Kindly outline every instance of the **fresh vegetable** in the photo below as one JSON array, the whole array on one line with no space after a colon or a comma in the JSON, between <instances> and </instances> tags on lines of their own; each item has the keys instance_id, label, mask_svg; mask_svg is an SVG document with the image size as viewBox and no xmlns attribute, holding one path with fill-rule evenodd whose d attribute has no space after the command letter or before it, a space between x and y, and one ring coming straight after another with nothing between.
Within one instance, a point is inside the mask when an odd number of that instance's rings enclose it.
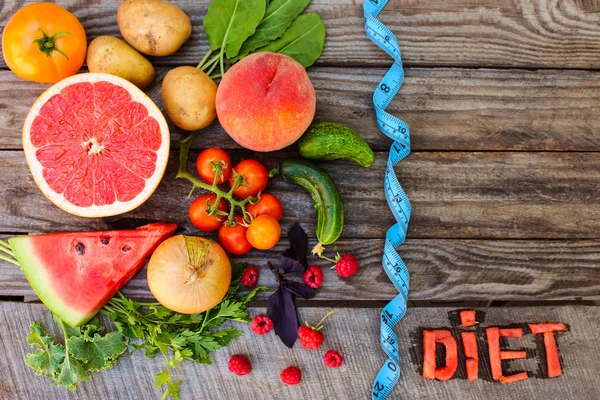
<instances>
[{"instance_id":1,"label":"fresh vegetable","mask_svg":"<svg viewBox=\"0 0 600 400\"><path fill-rule=\"evenodd\" d=\"M216 117L216 103L217 85L207 74L194 67L188 66L181 66L169 71L165 77L162 84L162 98L166 112L170 120L177 126L182 129L191 131L204 128L211 124Z\"/></svg>"},{"instance_id":2,"label":"fresh vegetable","mask_svg":"<svg viewBox=\"0 0 600 400\"><path fill-rule=\"evenodd\" d=\"M214 231L219 229L225 220L227 215L227 206L224 200L220 199L217 205L217 195L211 193L202 195L195 199L191 204L189 210L189 217L194 226L195 226L200 230L206 232Z\"/></svg>"},{"instance_id":3,"label":"fresh vegetable","mask_svg":"<svg viewBox=\"0 0 600 400\"><path fill-rule=\"evenodd\" d=\"M135 350L144 350L147 357L154 357L159 351L167 361L163 371L155 375L155 387L165 387L163 398L170 396L178 398L180 382L171 376L171 370L184 359L204 364L211 364L210 353L225 347L232 340L242 335L237 329L231 328L220 329L225 321L249 322L250 318L245 310L248 303L254 299L257 294L265 290L265 287L257 287L241 298L236 298L239 276L246 265L236 264L234 270L231 285L224 300L215 307L203 313L190 315L176 313L156 303L141 303L133 301L121 295L112 299L102 310L114 323L119 332L132 339L141 340L140 344L132 344Z\"/></svg>"},{"instance_id":4,"label":"fresh vegetable","mask_svg":"<svg viewBox=\"0 0 600 400\"><path fill-rule=\"evenodd\" d=\"M293 59L285 55L267 52L250 55L229 69L220 82L217 92L216 104L219 121L226 132L240 145L251 150L263 152L279 150L292 144L306 131L314 117L316 105L316 93L304 68Z\"/></svg>"},{"instance_id":5,"label":"fresh vegetable","mask_svg":"<svg viewBox=\"0 0 600 400\"><path fill-rule=\"evenodd\" d=\"M242 255L247 253L253 248L246 236L248 228L244 225L245 223L241 215L235 215L235 225L230 226L228 222L224 223L220 228L218 233L219 241L225 250L234 255Z\"/></svg>"},{"instance_id":6,"label":"fresh vegetable","mask_svg":"<svg viewBox=\"0 0 600 400\"><path fill-rule=\"evenodd\" d=\"M302 282L291 280L292 275L302 275L308 266L306 256L308 245L308 237L299 224L295 223L287 234L291 245L281 256L281 266L276 267L269 261L268 266L275 276L279 284L278 288L269 298L267 306L267 313L274 324L276 334L286 346L292 348L298 337L298 331L299 325L295 300L296 294L308 300L316 295L315 290Z\"/></svg>"},{"instance_id":7,"label":"fresh vegetable","mask_svg":"<svg viewBox=\"0 0 600 400\"><path fill-rule=\"evenodd\" d=\"M268 250L275 246L279 241L281 233L281 229L278 220L267 214L263 214L253 219L248 228L246 233L246 237L249 243L255 248L262 250Z\"/></svg>"},{"instance_id":8,"label":"fresh vegetable","mask_svg":"<svg viewBox=\"0 0 600 400\"><path fill-rule=\"evenodd\" d=\"M89 372L110 369L115 366L117 358L128 348L128 341L118 332L105 333L104 328L97 319L93 319L87 324L79 328L72 328L55 316L54 319L64 334L64 345L55 341L52 337L48 335L39 322L33 322L30 327L30 332L27 337L27 343L31 346L36 348L34 352L25 355L25 363L34 370L37 375L42 375L53 380L53 386L63 386L70 390L75 390L80 382L92 379Z\"/></svg>"},{"instance_id":9,"label":"fresh vegetable","mask_svg":"<svg viewBox=\"0 0 600 400\"><path fill-rule=\"evenodd\" d=\"M259 162L255 160L248 159L240 162L233 169L233 174L229 180L230 186L233 189L238 176L242 176L245 183L244 185L239 185L232 191L235 195L241 198L247 198L256 196L265 189L268 183L269 174L265 167Z\"/></svg>"},{"instance_id":10,"label":"fresh vegetable","mask_svg":"<svg viewBox=\"0 0 600 400\"><path fill-rule=\"evenodd\" d=\"M507 384L512 383L514 382L528 379L528 373L526 372L523 372L515 374L508 376L501 376L499 380L503 384Z\"/></svg>"},{"instance_id":11,"label":"fresh vegetable","mask_svg":"<svg viewBox=\"0 0 600 400\"><path fill-rule=\"evenodd\" d=\"M69 213L86 217L101 217L117 215L130 211L145 202L157 187L165 171L169 155L170 135L166 121L157 106L137 87L124 79L109 74L85 73L67 78L52 86L38 98L27 115L23 129L23 147L30 170L37 185L51 202Z\"/></svg>"},{"instance_id":12,"label":"fresh vegetable","mask_svg":"<svg viewBox=\"0 0 600 400\"><path fill-rule=\"evenodd\" d=\"M474 325L478 324L477 320L476 319L476 311L474 310L462 310L464 311L460 311L459 315L461 324L461 326L466 327L474 326Z\"/></svg>"},{"instance_id":13,"label":"fresh vegetable","mask_svg":"<svg viewBox=\"0 0 600 400\"><path fill-rule=\"evenodd\" d=\"M202 151L199 155L196 162L196 168L199 175L205 183L210 184L216 183L216 185L219 185L230 179L232 171L231 159L227 152L219 148L209 148Z\"/></svg>"},{"instance_id":14,"label":"fresh vegetable","mask_svg":"<svg viewBox=\"0 0 600 400\"><path fill-rule=\"evenodd\" d=\"M194 131L186 138L180 141L180 146L179 169L177 174L177 178L184 178L190 181L193 185L190 192L190 196L196 188L201 188L213 193L220 199L229 203L229 213L226 220L230 225L233 223L236 212L238 208L246 223L250 223L250 214L247 213L246 207L249 203L258 201L258 199L252 196L239 200L234 195L235 190L241 186L248 185L243 175L236 174L231 178L234 182L230 191L226 192L219 188L216 183L208 184L203 181L196 178L187 170L187 162L191 145L199 133L199 131ZM211 202L212 206L205 211L211 217L218 217L223 214L223 210L218 208L217 203Z\"/></svg>"},{"instance_id":15,"label":"fresh vegetable","mask_svg":"<svg viewBox=\"0 0 600 400\"><path fill-rule=\"evenodd\" d=\"M313 200L316 211L316 235L321 245L327 245L336 241L342 233L344 222L344 209L340 194L336 186L329 175L319 167L311 162L300 158L294 158L282 161L279 168L279 172L284 180L302 187L309 192Z\"/></svg>"},{"instance_id":16,"label":"fresh vegetable","mask_svg":"<svg viewBox=\"0 0 600 400\"><path fill-rule=\"evenodd\" d=\"M211 48L197 67L211 74L216 67L220 66L220 72L214 76L215 79L223 76L226 70L226 62L228 67L244 58L249 54L260 52L278 52L292 57L305 67L312 65L321 55L325 40L325 27L320 17L316 14L299 15L308 4L309 0L274 0L270 1L260 0L249 0L242 2L234 0L213 0L204 19L204 28ZM210 58L214 51L218 53Z\"/></svg>"},{"instance_id":17,"label":"fresh vegetable","mask_svg":"<svg viewBox=\"0 0 600 400\"><path fill-rule=\"evenodd\" d=\"M145 54L155 56L166 56L175 53L190 36L192 31L190 19L177 5L161 0L124 0L118 5L117 18L117 23L121 34L126 41L137 50Z\"/></svg>"},{"instance_id":18,"label":"fresh vegetable","mask_svg":"<svg viewBox=\"0 0 600 400\"><path fill-rule=\"evenodd\" d=\"M118 76L131 82L138 87L142 89L149 85L153 81L155 73L154 68L151 63L127 43L118 38L110 36L99 36L93 40L89 45L86 58L86 63L90 72L106 73Z\"/></svg>"},{"instance_id":19,"label":"fresh vegetable","mask_svg":"<svg viewBox=\"0 0 600 400\"><path fill-rule=\"evenodd\" d=\"M228 290L231 280L231 264L226 254L219 244L210 239L197 237L178 235L163 242L152 255L148 264L147 279L150 290L160 303L171 310L186 314L201 313L214 307L222 301Z\"/></svg>"},{"instance_id":20,"label":"fresh vegetable","mask_svg":"<svg viewBox=\"0 0 600 400\"><path fill-rule=\"evenodd\" d=\"M48 308L63 321L71 326L79 326L90 320L110 298L142 268L146 259L160 243L175 232L177 225L168 223L155 223L131 230L90 232L57 233L14 237L9 239L9 243L0 242L0 248L8 257L3 258L20 266L36 293Z\"/></svg>"},{"instance_id":21,"label":"fresh vegetable","mask_svg":"<svg viewBox=\"0 0 600 400\"><path fill-rule=\"evenodd\" d=\"M267 2L265 14L252 35L245 41L240 49L238 56L229 61L239 60L255 50L267 45L272 41L282 36L298 16L309 4L311 0L297 0L293 1L285 0L272 0Z\"/></svg>"},{"instance_id":22,"label":"fresh vegetable","mask_svg":"<svg viewBox=\"0 0 600 400\"><path fill-rule=\"evenodd\" d=\"M23 79L43 83L54 83L77 73L85 60L87 44L86 35L83 27L77 18L70 12L58 5L46 1L25 6L18 11L9 19L4 28L2 38L2 48L4 60L9 68L18 76Z\"/></svg>"},{"instance_id":23,"label":"fresh vegetable","mask_svg":"<svg viewBox=\"0 0 600 400\"><path fill-rule=\"evenodd\" d=\"M282 54L291 57L306 69L310 66L321 56L323 50L326 37L326 28L320 16L315 13L302 14L295 20L282 37L272 42L268 45L258 49L254 52L273 52Z\"/></svg>"},{"instance_id":24,"label":"fresh vegetable","mask_svg":"<svg viewBox=\"0 0 600 400\"><path fill-rule=\"evenodd\" d=\"M479 358L478 354L477 341L475 332L461 332L461 336L462 340L464 353L466 358L465 364L468 380L470 383L478 378L478 366Z\"/></svg>"},{"instance_id":25,"label":"fresh vegetable","mask_svg":"<svg viewBox=\"0 0 600 400\"><path fill-rule=\"evenodd\" d=\"M225 73L224 62L224 58L232 59L238 55L242 45L255 31L266 12L266 4L265 0L247 0L243 1L235 0L212 0L203 21L204 29L210 45L210 51L204 59L207 60L210 53L218 50L219 54L214 58L215 62L219 62L221 75Z\"/></svg>"},{"instance_id":26,"label":"fresh vegetable","mask_svg":"<svg viewBox=\"0 0 600 400\"><path fill-rule=\"evenodd\" d=\"M366 167L371 166L374 160L374 155L368 144L355 131L348 127L338 123L330 122L320 122L311 125L298 142L299 151L304 158L319 160L333 160L342 159L351 161L361 166Z\"/></svg>"},{"instance_id":27,"label":"fresh vegetable","mask_svg":"<svg viewBox=\"0 0 600 400\"><path fill-rule=\"evenodd\" d=\"M270 215L278 221L280 221L283 213L283 207L281 201L275 196L269 193L261 193L260 196L259 201L255 203L250 203L246 208L247 212L251 214L253 218L257 217L259 215L266 214Z\"/></svg>"},{"instance_id":28,"label":"fresh vegetable","mask_svg":"<svg viewBox=\"0 0 600 400\"><path fill-rule=\"evenodd\" d=\"M547 323L543 324L528 324L529 328L533 334L543 334L543 338L546 355L547 367L548 371L547 376L551 378L562 376L562 372L558 350L554 334L555 331L565 331L567 328L565 324L561 323Z\"/></svg>"}]
</instances>

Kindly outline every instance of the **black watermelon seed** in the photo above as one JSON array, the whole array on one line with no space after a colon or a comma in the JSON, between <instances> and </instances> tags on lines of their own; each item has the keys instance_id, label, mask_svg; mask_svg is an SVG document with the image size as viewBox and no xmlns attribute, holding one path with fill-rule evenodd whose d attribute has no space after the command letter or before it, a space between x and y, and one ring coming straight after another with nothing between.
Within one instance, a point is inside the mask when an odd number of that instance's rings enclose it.
<instances>
[{"instance_id":1,"label":"black watermelon seed","mask_svg":"<svg viewBox=\"0 0 600 400\"><path fill-rule=\"evenodd\" d=\"M132 249L131 248L129 245L125 245L122 249L123 252L127 252Z\"/></svg>"},{"instance_id":2,"label":"black watermelon seed","mask_svg":"<svg viewBox=\"0 0 600 400\"><path fill-rule=\"evenodd\" d=\"M79 255L84 255L85 251L85 247L83 243L79 242L78 242L75 247L76 250Z\"/></svg>"},{"instance_id":3,"label":"black watermelon seed","mask_svg":"<svg viewBox=\"0 0 600 400\"><path fill-rule=\"evenodd\" d=\"M101 243L104 245L108 245L109 244L109 240L111 240L107 237L105 237L101 239Z\"/></svg>"}]
</instances>

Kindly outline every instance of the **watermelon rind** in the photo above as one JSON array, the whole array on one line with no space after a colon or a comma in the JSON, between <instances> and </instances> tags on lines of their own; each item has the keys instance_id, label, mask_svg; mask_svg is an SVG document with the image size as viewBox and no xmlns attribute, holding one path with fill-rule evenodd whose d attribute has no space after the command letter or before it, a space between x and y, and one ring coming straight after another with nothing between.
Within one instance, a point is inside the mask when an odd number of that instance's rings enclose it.
<instances>
[{"instance_id":1,"label":"watermelon rind","mask_svg":"<svg viewBox=\"0 0 600 400\"><path fill-rule=\"evenodd\" d=\"M45 264L44 260L35 256L31 250L31 245L32 241L35 236L16 236L7 240L15 253L15 257L19 262L21 268L36 294L45 305L49 309L59 318L70 326L75 327L84 324L94 317L95 313L80 313L74 310L61 300L48 284L49 278L44 269L39 267Z\"/></svg>"}]
</instances>

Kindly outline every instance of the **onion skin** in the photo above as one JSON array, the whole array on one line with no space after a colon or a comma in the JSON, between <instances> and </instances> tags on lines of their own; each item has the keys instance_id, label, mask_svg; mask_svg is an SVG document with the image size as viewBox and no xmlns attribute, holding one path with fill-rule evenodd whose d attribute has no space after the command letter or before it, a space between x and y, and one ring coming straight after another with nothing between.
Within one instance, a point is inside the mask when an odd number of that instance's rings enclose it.
<instances>
[{"instance_id":1,"label":"onion skin","mask_svg":"<svg viewBox=\"0 0 600 400\"><path fill-rule=\"evenodd\" d=\"M198 237L178 235L170 238L160 244L152 256L148 264L147 279L151 292L162 305L176 312L187 314L201 313L212 308L221 302L228 290L231 280L231 264L225 252L219 244L210 239Z\"/></svg>"}]
</instances>

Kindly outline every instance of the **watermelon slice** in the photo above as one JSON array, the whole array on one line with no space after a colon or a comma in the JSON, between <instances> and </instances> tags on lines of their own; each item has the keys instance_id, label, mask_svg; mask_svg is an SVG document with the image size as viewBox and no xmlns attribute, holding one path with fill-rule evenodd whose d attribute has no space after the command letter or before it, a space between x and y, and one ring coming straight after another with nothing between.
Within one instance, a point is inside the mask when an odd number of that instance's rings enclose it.
<instances>
[{"instance_id":1,"label":"watermelon slice","mask_svg":"<svg viewBox=\"0 0 600 400\"><path fill-rule=\"evenodd\" d=\"M171 223L154 223L132 230L43 234L31 236L18 236L8 240L11 245L22 270L36 293L45 305L64 322L73 327L79 326L90 320L116 292L122 288L143 266L146 260L161 242L174 234L178 225Z\"/></svg>"}]
</instances>

